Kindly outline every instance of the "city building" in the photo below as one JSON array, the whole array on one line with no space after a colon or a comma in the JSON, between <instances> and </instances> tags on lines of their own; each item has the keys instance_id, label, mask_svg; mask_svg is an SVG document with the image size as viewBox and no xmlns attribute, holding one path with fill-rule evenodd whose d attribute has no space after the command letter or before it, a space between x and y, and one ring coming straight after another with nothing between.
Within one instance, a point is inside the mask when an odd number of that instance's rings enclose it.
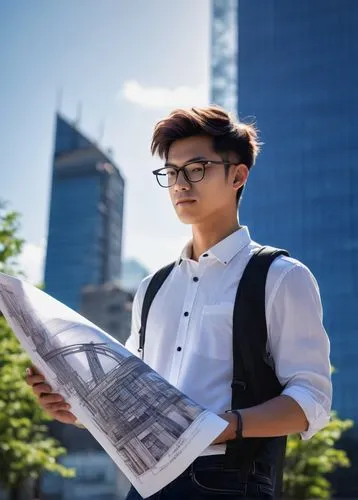
<instances>
[{"instance_id":1,"label":"city building","mask_svg":"<svg viewBox=\"0 0 358 500\"><path fill-rule=\"evenodd\" d=\"M85 137L73 124L57 113L48 234L47 254L45 268L45 291L75 310L79 310L81 298L81 290L86 284L99 285L119 278L121 271L122 237L124 190L124 179L110 156L102 151L96 144Z\"/></svg>"},{"instance_id":2,"label":"city building","mask_svg":"<svg viewBox=\"0 0 358 500\"><path fill-rule=\"evenodd\" d=\"M84 136L76 124L72 123L61 115L57 113L56 121L47 251L45 270L45 291L59 300L77 311L81 310L83 288L87 286L98 287L120 279L121 272L123 209L125 182L110 153L102 151L95 143ZM51 434L62 442L69 452L63 460L69 466L75 466L77 471L76 479L66 479L46 473L42 479L42 493L45 500L98 500L117 500L123 498L128 488L128 482L90 433L72 426L51 422ZM121 326L122 338L128 329L130 312L127 311L127 318Z\"/></svg>"},{"instance_id":3,"label":"city building","mask_svg":"<svg viewBox=\"0 0 358 500\"><path fill-rule=\"evenodd\" d=\"M133 294L122 289L117 282L100 285L88 285L82 289L82 298L80 310L81 314L115 338L124 345L130 333L131 323L131 313L133 298Z\"/></svg>"},{"instance_id":4,"label":"city building","mask_svg":"<svg viewBox=\"0 0 358 500\"><path fill-rule=\"evenodd\" d=\"M357 144L358 116L358 71L355 63L358 59L358 2L354 0L327 0L323 2L308 0L298 2L283 0L213 0L212 47L212 101L233 111L244 121L256 118L264 149L251 173L240 211L241 222L249 225L254 240L286 249L310 267L319 282L324 308L324 321L331 340L332 363L336 370L334 377L334 407L342 417L349 417L358 422L358 317L355 312L358 296L358 197L355 190L358 185L358 151Z\"/></svg>"}]
</instances>

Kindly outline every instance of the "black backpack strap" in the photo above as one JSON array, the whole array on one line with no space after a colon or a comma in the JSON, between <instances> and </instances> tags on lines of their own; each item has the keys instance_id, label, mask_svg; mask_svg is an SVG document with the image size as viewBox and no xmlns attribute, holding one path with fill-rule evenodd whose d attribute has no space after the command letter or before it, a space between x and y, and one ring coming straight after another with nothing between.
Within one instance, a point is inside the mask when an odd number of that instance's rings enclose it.
<instances>
[{"instance_id":1,"label":"black backpack strap","mask_svg":"<svg viewBox=\"0 0 358 500\"><path fill-rule=\"evenodd\" d=\"M175 266L175 262L174 262L158 270L153 276L149 284L144 297L141 314L141 326L139 332L139 347L138 351L143 353L144 346L145 340L146 329L148 316L151 305L156 295L163 284Z\"/></svg>"},{"instance_id":2,"label":"black backpack strap","mask_svg":"<svg viewBox=\"0 0 358 500\"><path fill-rule=\"evenodd\" d=\"M266 246L258 249L252 256L245 269L239 284L235 301L233 321L233 381L232 402L233 408L239 408L240 404L242 409L258 404L273 397L278 388L278 381L274 372L267 363L266 355L267 335L266 312L265 302L267 274L272 263L279 255L289 256L287 251ZM269 380L259 377L261 371L268 374Z\"/></svg>"},{"instance_id":3,"label":"black backpack strap","mask_svg":"<svg viewBox=\"0 0 358 500\"><path fill-rule=\"evenodd\" d=\"M232 393L232 409L243 409L258 405L277 396L282 392L282 388L273 370L267 361L266 347L267 343L267 330L265 304L266 281L269 269L273 261L280 255L288 255L287 251L269 247L260 247L252 256L245 269L239 284L234 306L233 323L233 370ZM246 438L240 441L229 441L227 445L226 464L227 468L239 468L244 474L248 474L263 444L268 441L272 441L271 438Z\"/></svg>"}]
</instances>

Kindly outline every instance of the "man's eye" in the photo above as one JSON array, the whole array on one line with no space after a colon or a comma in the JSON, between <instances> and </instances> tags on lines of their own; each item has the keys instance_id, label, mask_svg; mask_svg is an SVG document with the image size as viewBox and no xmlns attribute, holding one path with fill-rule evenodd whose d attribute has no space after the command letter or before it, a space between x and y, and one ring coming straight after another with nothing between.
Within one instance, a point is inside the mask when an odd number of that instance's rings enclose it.
<instances>
[{"instance_id":1,"label":"man's eye","mask_svg":"<svg viewBox=\"0 0 358 500\"><path fill-rule=\"evenodd\" d=\"M188 169L192 172L201 172L203 170L204 166L201 164L197 164L199 165L192 166Z\"/></svg>"}]
</instances>

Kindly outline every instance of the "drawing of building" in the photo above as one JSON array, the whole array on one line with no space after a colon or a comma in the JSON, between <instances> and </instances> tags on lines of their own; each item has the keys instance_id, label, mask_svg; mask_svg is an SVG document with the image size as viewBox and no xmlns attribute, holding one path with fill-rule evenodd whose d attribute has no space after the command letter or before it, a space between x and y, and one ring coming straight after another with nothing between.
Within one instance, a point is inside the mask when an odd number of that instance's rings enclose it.
<instances>
[{"instance_id":1,"label":"drawing of building","mask_svg":"<svg viewBox=\"0 0 358 500\"><path fill-rule=\"evenodd\" d=\"M25 294L21 297L4 288L0 292L10 315L20 324L21 328L38 353L56 375L58 382L68 396L76 395L80 402L93 416L92 421L106 436L133 474L140 476L156 465L203 410L158 375L147 365L119 345L115 348L108 343L90 341L67 344L63 341L67 333L73 338L75 329L81 329L77 336L92 338L105 339L95 327L57 318L43 323L31 306Z\"/></svg>"},{"instance_id":2,"label":"drawing of building","mask_svg":"<svg viewBox=\"0 0 358 500\"><path fill-rule=\"evenodd\" d=\"M24 307L19 308L19 298L10 288L5 285L0 291L2 298L10 316L12 318L18 323L21 329L35 347L38 352L41 356L45 355L51 348L51 344L46 330L41 322L37 317L31 306L28 302L25 293L23 297L24 301Z\"/></svg>"},{"instance_id":3,"label":"drawing of building","mask_svg":"<svg viewBox=\"0 0 358 500\"><path fill-rule=\"evenodd\" d=\"M104 415L101 421L105 426L104 431L111 436L117 450L123 457L130 468L134 468L134 472L139 474L151 467L164 455L186 429L202 411L188 399L183 397L178 391L133 355L123 360L88 396L89 404Z\"/></svg>"},{"instance_id":4,"label":"drawing of building","mask_svg":"<svg viewBox=\"0 0 358 500\"><path fill-rule=\"evenodd\" d=\"M91 344L78 344L55 349L44 358L59 376L62 382L71 393L75 392L93 416L93 420L106 435L133 473L139 475L144 473L156 464L186 429L202 411L188 399L184 397L134 355L125 357L104 344ZM71 356L80 352L85 352L92 376L91 380L85 381L78 372L73 375ZM101 356L106 356L116 361L116 365L108 374L102 369ZM60 373L64 366L67 366L66 373Z\"/></svg>"}]
</instances>

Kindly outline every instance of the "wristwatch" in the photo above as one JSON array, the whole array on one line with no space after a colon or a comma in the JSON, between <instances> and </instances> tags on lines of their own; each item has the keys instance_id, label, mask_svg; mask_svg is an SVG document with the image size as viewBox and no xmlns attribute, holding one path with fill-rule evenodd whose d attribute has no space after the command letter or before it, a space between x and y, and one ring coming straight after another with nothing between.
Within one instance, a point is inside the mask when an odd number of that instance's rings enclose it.
<instances>
[{"instance_id":1,"label":"wristwatch","mask_svg":"<svg viewBox=\"0 0 358 500\"><path fill-rule=\"evenodd\" d=\"M228 410L224 413L232 413L236 415L237 417L237 426L236 431L235 440L239 440L243 439L243 423L241 414L239 410L232 409L234 410Z\"/></svg>"}]
</instances>

